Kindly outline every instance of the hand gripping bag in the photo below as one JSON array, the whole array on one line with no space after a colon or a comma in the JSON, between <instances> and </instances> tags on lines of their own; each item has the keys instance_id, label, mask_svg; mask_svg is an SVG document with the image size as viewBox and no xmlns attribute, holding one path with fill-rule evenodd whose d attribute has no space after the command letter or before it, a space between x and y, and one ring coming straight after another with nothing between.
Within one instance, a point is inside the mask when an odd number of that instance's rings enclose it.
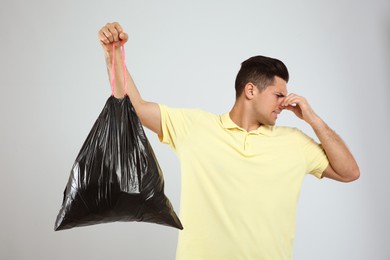
<instances>
[{"instance_id":1,"label":"hand gripping bag","mask_svg":"<svg viewBox=\"0 0 390 260\"><path fill-rule=\"evenodd\" d=\"M86 139L72 167L69 179L64 192L63 202L55 223L55 231L77 227L119 221L139 221L160 224L183 229L180 221L174 211L169 199L165 196L163 175L156 158L129 98L126 93L123 99L114 98L114 76L112 72L111 76L112 94L108 99L104 107ZM124 62L124 48L122 44L122 58ZM113 57L113 66L116 61ZM125 61L123 67L125 73Z\"/></svg>"}]
</instances>

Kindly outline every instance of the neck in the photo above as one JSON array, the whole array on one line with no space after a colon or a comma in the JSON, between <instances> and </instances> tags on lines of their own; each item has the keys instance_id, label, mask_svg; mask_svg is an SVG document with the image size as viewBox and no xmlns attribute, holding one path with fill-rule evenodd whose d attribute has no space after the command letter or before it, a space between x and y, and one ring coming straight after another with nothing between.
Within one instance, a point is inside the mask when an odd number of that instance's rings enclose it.
<instances>
[{"instance_id":1,"label":"neck","mask_svg":"<svg viewBox=\"0 0 390 260\"><path fill-rule=\"evenodd\" d=\"M259 128L261 124L257 121L255 119L251 113L251 110L246 107L247 105L243 102L239 102L237 99L233 107L229 113L229 115L231 119L235 124L244 129L248 132Z\"/></svg>"}]
</instances>

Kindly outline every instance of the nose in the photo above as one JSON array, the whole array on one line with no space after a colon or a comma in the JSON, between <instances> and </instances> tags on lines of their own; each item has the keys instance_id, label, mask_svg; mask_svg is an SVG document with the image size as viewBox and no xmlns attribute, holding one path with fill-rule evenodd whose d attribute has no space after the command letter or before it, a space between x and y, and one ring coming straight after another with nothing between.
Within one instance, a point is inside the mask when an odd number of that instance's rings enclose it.
<instances>
[{"instance_id":1,"label":"nose","mask_svg":"<svg viewBox=\"0 0 390 260\"><path fill-rule=\"evenodd\" d=\"M285 109L282 105L283 101L284 103L285 98L286 97L282 98L281 98L278 103L278 108L281 110Z\"/></svg>"}]
</instances>

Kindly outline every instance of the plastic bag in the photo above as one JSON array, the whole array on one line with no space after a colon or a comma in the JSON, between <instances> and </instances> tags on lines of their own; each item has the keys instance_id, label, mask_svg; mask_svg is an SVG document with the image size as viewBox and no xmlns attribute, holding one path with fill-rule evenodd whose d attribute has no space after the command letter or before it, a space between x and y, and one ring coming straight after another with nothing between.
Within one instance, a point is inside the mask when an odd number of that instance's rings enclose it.
<instances>
[{"instance_id":1,"label":"plastic bag","mask_svg":"<svg viewBox=\"0 0 390 260\"><path fill-rule=\"evenodd\" d=\"M55 231L70 228L117 221L138 221L155 223L183 229L180 221L174 211L170 202L164 193L164 182L162 173L153 151L148 141L143 128L127 95L122 99L118 99L112 96L107 100L106 104L90 132L79 153L72 168L68 182L64 192L63 204L58 214L55 224Z\"/></svg>"}]
</instances>

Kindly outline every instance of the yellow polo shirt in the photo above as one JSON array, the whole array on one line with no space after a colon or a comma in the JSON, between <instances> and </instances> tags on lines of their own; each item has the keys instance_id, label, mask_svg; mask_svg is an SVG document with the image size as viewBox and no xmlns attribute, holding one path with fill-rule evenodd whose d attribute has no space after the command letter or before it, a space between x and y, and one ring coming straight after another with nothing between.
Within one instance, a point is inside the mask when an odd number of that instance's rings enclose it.
<instances>
[{"instance_id":1,"label":"yellow polo shirt","mask_svg":"<svg viewBox=\"0 0 390 260\"><path fill-rule=\"evenodd\" d=\"M180 231L176 259L184 260L291 260L296 218L296 208L302 182L306 173L310 173L320 178L328 163L327 157L320 145L299 130L287 127L261 126L256 130L249 132L239 127L230 119L229 114L217 115L196 109L178 109L160 105L163 132L160 141L169 145L177 154L181 163L181 177L182 181L180 215L185 230Z\"/></svg>"}]
</instances>

